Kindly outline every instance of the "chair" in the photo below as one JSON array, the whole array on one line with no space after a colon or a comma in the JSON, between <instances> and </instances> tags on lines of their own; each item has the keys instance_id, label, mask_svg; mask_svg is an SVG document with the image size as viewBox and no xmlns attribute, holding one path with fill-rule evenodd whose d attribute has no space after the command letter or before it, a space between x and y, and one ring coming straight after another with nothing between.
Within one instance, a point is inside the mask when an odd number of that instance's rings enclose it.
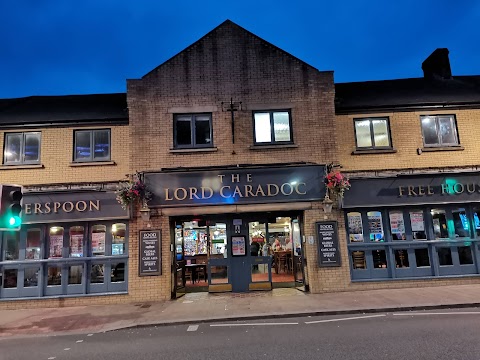
<instances>
[{"instance_id":1,"label":"chair","mask_svg":"<svg viewBox=\"0 0 480 360\"><path fill-rule=\"evenodd\" d=\"M191 270L187 269L185 269L185 284L187 280L190 280L193 284L193 278Z\"/></svg>"},{"instance_id":2,"label":"chair","mask_svg":"<svg viewBox=\"0 0 480 360\"><path fill-rule=\"evenodd\" d=\"M366 264L365 255L363 251L354 251L353 253L352 251L353 264L353 268L356 269L366 269Z\"/></svg>"},{"instance_id":3,"label":"chair","mask_svg":"<svg viewBox=\"0 0 480 360\"><path fill-rule=\"evenodd\" d=\"M284 272L288 272L288 263L287 254L280 254L279 257L279 265L280 269L284 271Z\"/></svg>"}]
</instances>

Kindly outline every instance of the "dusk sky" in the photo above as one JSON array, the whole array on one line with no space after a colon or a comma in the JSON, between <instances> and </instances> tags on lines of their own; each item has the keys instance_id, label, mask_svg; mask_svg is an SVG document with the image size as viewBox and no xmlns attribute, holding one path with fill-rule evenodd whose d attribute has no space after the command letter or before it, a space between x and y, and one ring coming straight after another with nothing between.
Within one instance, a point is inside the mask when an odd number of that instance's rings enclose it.
<instances>
[{"instance_id":1,"label":"dusk sky","mask_svg":"<svg viewBox=\"0 0 480 360\"><path fill-rule=\"evenodd\" d=\"M447 47L450 51L450 59L453 75L480 75L480 0L404 0L340 1L324 0L295 2L290 0L248 1L168 1L84 0L79 1L59 0L0 0L0 99L36 95L58 95L121 92L126 92L126 79L139 78L197 40L227 19L232 21L320 70L334 70L336 82L345 82L417 77L422 77L421 62L437 47Z\"/></svg>"}]
</instances>

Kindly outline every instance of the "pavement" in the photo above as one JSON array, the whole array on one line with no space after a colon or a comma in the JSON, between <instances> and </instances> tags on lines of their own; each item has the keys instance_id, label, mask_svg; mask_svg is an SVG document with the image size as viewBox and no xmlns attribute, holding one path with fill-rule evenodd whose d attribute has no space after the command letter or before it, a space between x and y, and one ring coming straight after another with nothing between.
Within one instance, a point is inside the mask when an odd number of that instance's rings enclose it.
<instances>
[{"instance_id":1,"label":"pavement","mask_svg":"<svg viewBox=\"0 0 480 360\"><path fill-rule=\"evenodd\" d=\"M478 285L463 285L376 290L319 294L305 293L295 289L277 289L267 292L255 292L238 294L230 293L213 294L205 293L189 293L179 299L170 301L94 306L83 306L60 308L37 308L18 310L0 310L0 340L4 338L73 334L98 333L128 328L177 324L197 324L201 322L212 322L309 316L419 310L450 308L480 307L480 284Z\"/></svg>"}]
</instances>

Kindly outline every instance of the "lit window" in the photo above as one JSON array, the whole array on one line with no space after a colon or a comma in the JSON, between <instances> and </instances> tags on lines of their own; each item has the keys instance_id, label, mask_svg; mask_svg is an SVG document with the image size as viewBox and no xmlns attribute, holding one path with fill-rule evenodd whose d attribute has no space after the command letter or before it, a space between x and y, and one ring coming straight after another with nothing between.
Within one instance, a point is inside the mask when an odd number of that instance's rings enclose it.
<instances>
[{"instance_id":1,"label":"lit window","mask_svg":"<svg viewBox=\"0 0 480 360\"><path fill-rule=\"evenodd\" d=\"M262 111L254 113L254 128L255 144L277 144L292 143L292 129L290 112L286 110L279 111Z\"/></svg>"},{"instance_id":2,"label":"lit window","mask_svg":"<svg viewBox=\"0 0 480 360\"><path fill-rule=\"evenodd\" d=\"M5 133L4 162L5 165L27 164L38 164L40 161L40 152L41 136L40 132L27 132L23 133Z\"/></svg>"},{"instance_id":3,"label":"lit window","mask_svg":"<svg viewBox=\"0 0 480 360\"><path fill-rule=\"evenodd\" d=\"M389 123L388 118L363 118L354 120L355 127L356 145L358 149L380 149L391 148L391 141Z\"/></svg>"},{"instance_id":4,"label":"lit window","mask_svg":"<svg viewBox=\"0 0 480 360\"><path fill-rule=\"evenodd\" d=\"M421 124L424 144L426 147L431 146L454 146L459 144L455 118L453 115L442 115L438 116L421 116Z\"/></svg>"}]
</instances>

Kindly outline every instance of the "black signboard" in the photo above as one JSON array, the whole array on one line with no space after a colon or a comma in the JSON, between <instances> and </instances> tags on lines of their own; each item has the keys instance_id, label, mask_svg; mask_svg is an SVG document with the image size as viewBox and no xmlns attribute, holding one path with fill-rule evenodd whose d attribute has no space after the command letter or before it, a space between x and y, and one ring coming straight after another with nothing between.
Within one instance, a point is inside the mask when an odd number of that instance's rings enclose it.
<instances>
[{"instance_id":1,"label":"black signboard","mask_svg":"<svg viewBox=\"0 0 480 360\"><path fill-rule=\"evenodd\" d=\"M337 221L322 221L320 222L316 222L316 228L318 243L317 247L318 249L318 263L320 267L328 267L341 266L340 249L339 250L338 232Z\"/></svg>"},{"instance_id":2,"label":"black signboard","mask_svg":"<svg viewBox=\"0 0 480 360\"><path fill-rule=\"evenodd\" d=\"M140 231L139 240L140 238L139 261L139 276L161 275L161 252L160 250L161 234L160 230L146 230Z\"/></svg>"}]
</instances>

